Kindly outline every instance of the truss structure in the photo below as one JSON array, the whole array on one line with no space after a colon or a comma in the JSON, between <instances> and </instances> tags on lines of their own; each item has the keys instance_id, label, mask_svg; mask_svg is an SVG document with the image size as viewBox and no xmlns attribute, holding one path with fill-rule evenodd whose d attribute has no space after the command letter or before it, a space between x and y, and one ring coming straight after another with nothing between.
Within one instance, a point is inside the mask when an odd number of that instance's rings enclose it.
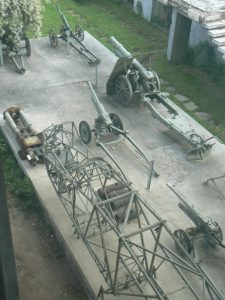
<instances>
[{"instance_id":1,"label":"truss structure","mask_svg":"<svg viewBox=\"0 0 225 300\"><path fill-rule=\"evenodd\" d=\"M201 267L192 260L167 226L166 221L161 218L131 186L128 180L116 169L101 157L94 157L80 141L74 123L65 123L50 127L44 131L45 139L44 151L48 175L75 229L76 236L82 239L94 260L106 283L104 288L100 288L102 300L105 294L111 294L117 296L123 296L148 299L198 299L224 299ZM176 252L174 242L180 250L180 254Z\"/></svg>"}]
</instances>

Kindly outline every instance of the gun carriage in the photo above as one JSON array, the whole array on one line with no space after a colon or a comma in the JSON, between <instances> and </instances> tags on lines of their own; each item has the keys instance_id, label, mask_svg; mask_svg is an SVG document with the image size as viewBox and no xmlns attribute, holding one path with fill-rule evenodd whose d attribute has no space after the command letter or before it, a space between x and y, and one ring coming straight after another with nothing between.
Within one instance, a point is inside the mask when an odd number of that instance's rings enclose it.
<instances>
[{"instance_id":1,"label":"gun carriage","mask_svg":"<svg viewBox=\"0 0 225 300\"><path fill-rule=\"evenodd\" d=\"M20 74L24 74L26 70L25 67L23 57L25 55L30 58L31 52L31 47L30 42L28 38L24 32L21 34L19 42L16 42L9 38L10 33L6 32L0 40L0 56L1 56L1 52L7 54L8 56L13 62L17 69ZM2 55L2 65L3 63L3 53ZM1 61L1 57L0 58Z\"/></svg>"},{"instance_id":2,"label":"gun carriage","mask_svg":"<svg viewBox=\"0 0 225 300\"><path fill-rule=\"evenodd\" d=\"M28 120L23 110L15 106L10 106L3 114L4 118L6 122L11 129L14 134L15 134L17 142L21 148L18 153L21 159L27 159L32 166L35 166L37 162L43 162L42 141L43 143L42 135L41 133L37 133L34 129L31 124Z\"/></svg>"},{"instance_id":3,"label":"gun carriage","mask_svg":"<svg viewBox=\"0 0 225 300\"><path fill-rule=\"evenodd\" d=\"M171 191L178 197L179 201L178 205L181 210L190 218L195 225L195 227L190 227L185 230L179 229L174 232L174 235L184 248L189 254L191 253L195 254L195 248L194 250L195 241L202 238L206 239L212 246L218 245L225 249L225 245L223 243L223 233L218 223L209 217L203 217L197 209L192 205L191 205L186 201L169 185L168 186Z\"/></svg>"},{"instance_id":4,"label":"gun carriage","mask_svg":"<svg viewBox=\"0 0 225 300\"><path fill-rule=\"evenodd\" d=\"M49 32L49 39L52 46L56 48L58 45L58 40L60 39L64 41L69 45L75 49L86 58L88 59L88 63L92 65L94 64L98 64L100 63L100 59L89 49L85 46L83 42L84 38L84 32L82 28L78 25L75 26L75 31L72 30L65 16L62 12L60 8L56 5L57 9L62 20L62 26L61 26L59 34L58 35L54 29L50 29Z\"/></svg>"},{"instance_id":5,"label":"gun carriage","mask_svg":"<svg viewBox=\"0 0 225 300\"><path fill-rule=\"evenodd\" d=\"M98 145L114 160L112 156L105 146L105 143L100 138L105 134L109 134L113 135L109 143L114 143L120 140L116 138L120 135L126 138L140 155L145 161L150 171L150 177L152 176L152 172L156 176L160 175L153 169L154 162L149 160L143 151L131 137L129 133L124 129L123 123L120 117L115 113L108 113L105 109L103 105L98 98L90 82L88 82L89 87L91 92L91 99L98 114L97 119L96 117L93 129L91 129L90 125L85 121L81 121L79 124L79 132L82 142L86 144L90 143L92 138L92 131L96 138L96 144Z\"/></svg>"},{"instance_id":6,"label":"gun carriage","mask_svg":"<svg viewBox=\"0 0 225 300\"><path fill-rule=\"evenodd\" d=\"M137 100L144 104L149 109L153 116L159 120L164 125L175 133L183 140L190 145L192 149L187 154L187 158L190 160L200 160L206 157L212 148L213 144L208 141L214 138L219 139L213 136L206 139L193 128L185 114L178 112L175 106L168 97L168 94L160 92L160 81L158 76L154 70L148 70L124 48L122 44L117 41L113 36L110 40L116 50L115 51L116 55L119 57L113 69L106 85L106 91L108 95L113 95L124 105L129 105L132 101Z\"/></svg>"}]
</instances>

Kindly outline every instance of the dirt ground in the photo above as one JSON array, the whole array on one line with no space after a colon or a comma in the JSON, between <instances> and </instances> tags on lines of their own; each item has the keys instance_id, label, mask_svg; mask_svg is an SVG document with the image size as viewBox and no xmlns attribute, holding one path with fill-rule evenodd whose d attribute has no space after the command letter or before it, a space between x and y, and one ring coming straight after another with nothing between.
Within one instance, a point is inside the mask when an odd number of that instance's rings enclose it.
<instances>
[{"instance_id":1,"label":"dirt ground","mask_svg":"<svg viewBox=\"0 0 225 300\"><path fill-rule=\"evenodd\" d=\"M39 213L32 212L27 213L22 209L20 201L9 194L8 199L8 203L15 258L20 296L20 300L82 300L86 299L79 283L75 277L60 247L51 231L51 230Z\"/></svg>"}]
</instances>

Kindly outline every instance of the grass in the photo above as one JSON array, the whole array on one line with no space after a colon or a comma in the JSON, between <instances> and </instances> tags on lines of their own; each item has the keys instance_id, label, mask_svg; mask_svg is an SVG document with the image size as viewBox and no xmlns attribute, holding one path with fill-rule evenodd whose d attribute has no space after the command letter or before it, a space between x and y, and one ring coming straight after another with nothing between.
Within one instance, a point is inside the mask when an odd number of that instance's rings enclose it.
<instances>
[{"instance_id":1,"label":"grass","mask_svg":"<svg viewBox=\"0 0 225 300\"><path fill-rule=\"evenodd\" d=\"M214 79L206 73L186 65L175 65L167 61L166 56L166 52L168 33L161 29L159 27L144 20L139 16L133 13L130 7L121 1L99 0L85 1L77 2L73 0L61 0L57 1L72 27L78 24L109 48L111 48L109 41L109 36L114 35L132 54L150 52L159 50L163 50L152 56L152 67L159 75L159 77L165 79L170 85L174 87L177 93L185 95L199 106L199 110L210 114L215 121L213 124L220 124L217 127L206 124L209 130L217 133L221 138L225 128L224 100L225 90L224 82L220 80L220 73ZM61 20L53 2L46 4L44 15L42 32L44 36L48 35L49 28L53 26L57 31L61 25Z\"/></svg>"}]
</instances>

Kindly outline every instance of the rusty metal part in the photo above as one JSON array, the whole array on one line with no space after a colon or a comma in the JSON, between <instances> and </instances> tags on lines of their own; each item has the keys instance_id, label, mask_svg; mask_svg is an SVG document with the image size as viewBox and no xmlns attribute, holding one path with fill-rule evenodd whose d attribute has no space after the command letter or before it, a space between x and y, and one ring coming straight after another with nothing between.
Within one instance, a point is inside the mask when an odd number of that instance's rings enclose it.
<instances>
[{"instance_id":1,"label":"rusty metal part","mask_svg":"<svg viewBox=\"0 0 225 300\"><path fill-rule=\"evenodd\" d=\"M33 167L38 162L43 162L43 154L41 149L43 140L42 133L37 133L32 126L32 125L27 118L23 110L16 106L11 106L5 111L3 113L4 118L8 125L16 136L17 143L22 147L19 153L21 159L27 159Z\"/></svg>"}]
</instances>

